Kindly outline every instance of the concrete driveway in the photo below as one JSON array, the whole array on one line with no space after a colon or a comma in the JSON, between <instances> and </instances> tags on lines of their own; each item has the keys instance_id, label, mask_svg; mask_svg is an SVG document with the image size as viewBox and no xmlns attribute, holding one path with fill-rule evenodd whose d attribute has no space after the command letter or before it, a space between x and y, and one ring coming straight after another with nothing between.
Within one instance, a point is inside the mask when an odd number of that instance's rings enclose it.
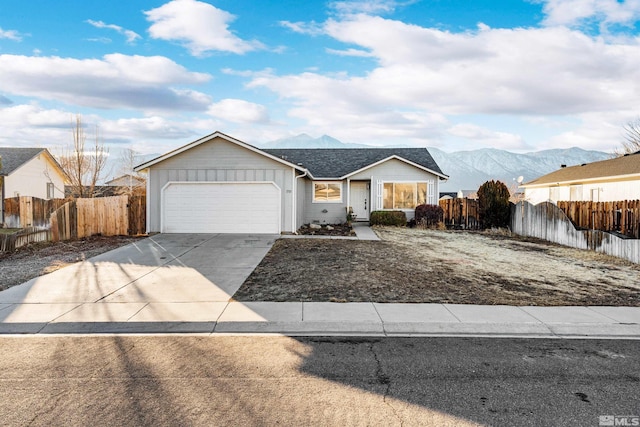
<instances>
[{"instance_id":1,"label":"concrete driveway","mask_svg":"<svg viewBox=\"0 0 640 427\"><path fill-rule=\"evenodd\" d=\"M98 256L84 262L78 263L14 287L0 293L0 332L26 333L41 332L93 332L105 329L117 331L139 330L139 323L145 323L145 332L152 323L158 331L180 330L181 325L189 324L188 331L211 330L231 297L266 254L279 236L275 235L195 234L160 234Z\"/></svg>"}]
</instances>

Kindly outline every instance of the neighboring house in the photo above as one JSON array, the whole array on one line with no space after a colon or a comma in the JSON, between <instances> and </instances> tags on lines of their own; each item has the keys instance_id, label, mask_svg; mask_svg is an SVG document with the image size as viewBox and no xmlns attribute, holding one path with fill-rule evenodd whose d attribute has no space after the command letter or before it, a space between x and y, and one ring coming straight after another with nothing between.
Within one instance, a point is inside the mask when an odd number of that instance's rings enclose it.
<instances>
[{"instance_id":1,"label":"neighboring house","mask_svg":"<svg viewBox=\"0 0 640 427\"><path fill-rule=\"evenodd\" d=\"M138 195L143 196L146 191L146 179L143 177L130 174L126 174L115 178L105 183L105 188L111 188L113 193L117 195L131 195L129 196Z\"/></svg>"},{"instance_id":2,"label":"neighboring house","mask_svg":"<svg viewBox=\"0 0 640 427\"><path fill-rule=\"evenodd\" d=\"M277 149L263 150L218 132L209 135L136 167L134 171L147 172L147 227L149 232L266 233L294 232L305 223L343 223L346 219L347 208L351 206L358 220L368 220L371 210L403 210L412 219L415 206L422 203L436 204L439 191L439 180L447 179L425 148L371 149Z\"/></svg>"},{"instance_id":3,"label":"neighboring house","mask_svg":"<svg viewBox=\"0 0 640 427\"><path fill-rule=\"evenodd\" d=\"M142 177L130 174L126 174L115 178L105 183L106 186L114 186L134 188L139 187L144 187L146 184L146 180Z\"/></svg>"},{"instance_id":4,"label":"neighboring house","mask_svg":"<svg viewBox=\"0 0 640 427\"><path fill-rule=\"evenodd\" d=\"M0 147L0 155L2 165L0 172L5 178L2 190L3 198L10 198L20 196L31 196L43 199L64 198L64 187L69 178L48 150L43 148L26 148Z\"/></svg>"},{"instance_id":5,"label":"neighboring house","mask_svg":"<svg viewBox=\"0 0 640 427\"><path fill-rule=\"evenodd\" d=\"M525 199L534 204L549 201L555 202L562 201L594 201L598 202L611 201L633 200L640 199L640 151L633 154L601 161L570 167L565 167L536 179L521 185L525 192Z\"/></svg>"}]
</instances>

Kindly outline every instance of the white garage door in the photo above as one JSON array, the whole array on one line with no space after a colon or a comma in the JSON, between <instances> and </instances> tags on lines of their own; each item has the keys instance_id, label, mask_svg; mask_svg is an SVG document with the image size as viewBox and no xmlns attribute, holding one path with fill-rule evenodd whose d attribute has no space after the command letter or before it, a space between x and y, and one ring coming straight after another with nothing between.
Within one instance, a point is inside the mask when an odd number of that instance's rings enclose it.
<instances>
[{"instance_id":1,"label":"white garage door","mask_svg":"<svg viewBox=\"0 0 640 427\"><path fill-rule=\"evenodd\" d=\"M163 188L163 199L162 232L169 233L253 233L276 234L280 233L280 190L274 183L204 182L171 182Z\"/></svg>"}]
</instances>

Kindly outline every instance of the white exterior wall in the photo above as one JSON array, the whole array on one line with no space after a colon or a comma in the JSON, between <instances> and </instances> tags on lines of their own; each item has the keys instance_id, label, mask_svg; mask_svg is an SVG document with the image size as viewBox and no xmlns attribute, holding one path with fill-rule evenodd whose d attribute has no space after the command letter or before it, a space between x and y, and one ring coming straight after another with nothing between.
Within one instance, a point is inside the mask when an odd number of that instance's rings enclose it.
<instances>
[{"instance_id":1,"label":"white exterior wall","mask_svg":"<svg viewBox=\"0 0 640 427\"><path fill-rule=\"evenodd\" d=\"M170 181L177 182L264 181L273 182L280 188L282 197L281 206L282 217L281 228L282 232L293 232L293 191L294 169L240 146L220 138L215 138L151 166L148 179L148 222L147 227L149 232L160 232L161 200L161 189ZM255 206L255 214L259 215L260 206Z\"/></svg>"},{"instance_id":2,"label":"white exterior wall","mask_svg":"<svg viewBox=\"0 0 640 427\"><path fill-rule=\"evenodd\" d=\"M18 195L35 197L43 199L48 199L47 194L47 183L53 182L54 186L54 198L64 198L64 178L59 172L56 166L54 166L44 153L42 153L12 172L9 176L5 177L5 198L12 198Z\"/></svg>"},{"instance_id":3,"label":"white exterior wall","mask_svg":"<svg viewBox=\"0 0 640 427\"><path fill-rule=\"evenodd\" d=\"M381 210L382 206L378 206L377 182L427 182L434 186L429 193L433 194L432 204L438 204L439 184L439 178L434 174L424 171L398 159L391 159L383 163L369 168L349 177L349 181L370 181L371 192L369 198L370 211ZM349 202L347 180L342 181L342 203L313 203L313 181L307 180L305 200L305 208L304 223L310 223L331 224L342 223L346 221L346 208ZM408 220L413 218L415 211L411 209L405 211Z\"/></svg>"},{"instance_id":4,"label":"white exterior wall","mask_svg":"<svg viewBox=\"0 0 640 427\"><path fill-rule=\"evenodd\" d=\"M534 205L551 200L552 202L565 201L598 201L602 202L628 200L636 200L640 199L640 179L636 180L599 182L581 184L577 186L564 185L552 187L525 188L525 199ZM574 187L572 194L571 187Z\"/></svg>"},{"instance_id":5,"label":"white exterior wall","mask_svg":"<svg viewBox=\"0 0 640 427\"><path fill-rule=\"evenodd\" d=\"M439 177L433 174L417 168L398 159L391 159L391 160L365 170L350 177L351 180L363 180L367 179L371 180L371 211L382 210L381 197L378 193L378 182L429 182L427 193L433 195L433 199L426 202L437 206L439 191ZM404 210L408 220L412 219L415 214L415 209ZM432 189L428 188L433 185Z\"/></svg>"}]
</instances>

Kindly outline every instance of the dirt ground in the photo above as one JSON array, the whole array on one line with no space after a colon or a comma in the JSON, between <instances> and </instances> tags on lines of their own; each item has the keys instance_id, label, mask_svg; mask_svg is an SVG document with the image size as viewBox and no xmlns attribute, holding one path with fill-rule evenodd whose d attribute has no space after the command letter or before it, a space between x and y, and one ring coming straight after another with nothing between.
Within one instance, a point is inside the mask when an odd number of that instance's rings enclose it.
<instances>
[{"instance_id":1,"label":"dirt ground","mask_svg":"<svg viewBox=\"0 0 640 427\"><path fill-rule=\"evenodd\" d=\"M35 277L52 272L70 264L81 261L130 243L139 238L118 236L110 237L95 236L84 239L55 243L42 243L29 245L11 253L0 252L0 291L25 282Z\"/></svg>"},{"instance_id":2,"label":"dirt ground","mask_svg":"<svg viewBox=\"0 0 640 427\"><path fill-rule=\"evenodd\" d=\"M557 306L562 305L595 305L640 306L640 265L593 252L572 249L538 240L491 233L428 230L397 228L375 228L376 233L382 238L380 242L346 240L280 239L233 297L240 301L276 301L405 302Z\"/></svg>"}]
</instances>

